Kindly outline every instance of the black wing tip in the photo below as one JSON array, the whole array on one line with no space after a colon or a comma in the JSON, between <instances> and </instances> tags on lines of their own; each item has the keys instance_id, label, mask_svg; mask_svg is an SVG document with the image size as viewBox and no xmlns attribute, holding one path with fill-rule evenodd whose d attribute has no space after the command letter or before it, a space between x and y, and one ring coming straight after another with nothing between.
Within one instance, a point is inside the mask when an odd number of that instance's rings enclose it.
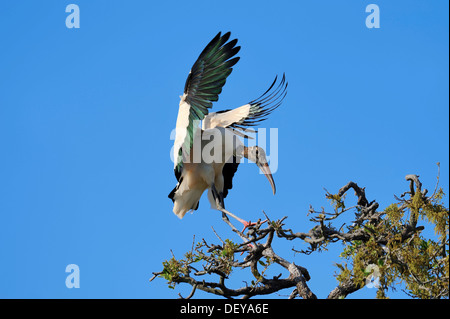
<instances>
[{"instance_id":1,"label":"black wing tip","mask_svg":"<svg viewBox=\"0 0 450 319\"><path fill-rule=\"evenodd\" d=\"M235 55L240 51L241 46L237 46L238 39L229 40L231 32L227 32L222 35L222 32L218 32L214 38L208 43L201 53L192 67L190 72L186 80L183 93L188 94L188 102L195 97L189 97L189 92L192 84L195 88L195 91L200 90L204 90L205 95L197 101L197 106L201 106L206 109L212 106L207 101L213 102L218 100L218 95L225 83L227 78L232 72L232 67L241 59ZM210 89L208 93L204 88L210 85L214 83L217 85L212 92Z\"/></svg>"},{"instance_id":2,"label":"black wing tip","mask_svg":"<svg viewBox=\"0 0 450 319\"><path fill-rule=\"evenodd\" d=\"M256 99L248 103L251 104L263 104L261 103L267 102L282 95L287 92L288 83L286 79L285 73L284 72L281 80L277 87L273 90L272 90L275 85L276 84L278 79L278 75L276 75L274 80L272 84L270 86L261 96Z\"/></svg>"},{"instance_id":3,"label":"black wing tip","mask_svg":"<svg viewBox=\"0 0 450 319\"><path fill-rule=\"evenodd\" d=\"M231 32L230 31L226 31L228 32L224 33L222 37L227 37L228 39L231 35ZM219 32L219 33L220 34L222 31Z\"/></svg>"},{"instance_id":4,"label":"black wing tip","mask_svg":"<svg viewBox=\"0 0 450 319\"><path fill-rule=\"evenodd\" d=\"M234 43L230 46L233 47L237 44L238 40L237 38L230 40L229 40L231 36L231 32L229 31L225 33L222 36L222 32L220 30L217 34L210 42L207 46L207 47L211 45L210 44L214 43L215 44L219 43L218 49L226 44L232 43Z\"/></svg>"},{"instance_id":5,"label":"black wing tip","mask_svg":"<svg viewBox=\"0 0 450 319\"><path fill-rule=\"evenodd\" d=\"M275 88L275 85L278 80L278 75L275 76L275 79L268 89L261 96L254 100L248 103L251 105L257 107L257 111L249 118L243 121L242 125L249 126L255 126L260 122L266 120L269 115L282 104L283 101L287 94L288 83L286 79L285 73L284 72L280 82Z\"/></svg>"}]
</instances>

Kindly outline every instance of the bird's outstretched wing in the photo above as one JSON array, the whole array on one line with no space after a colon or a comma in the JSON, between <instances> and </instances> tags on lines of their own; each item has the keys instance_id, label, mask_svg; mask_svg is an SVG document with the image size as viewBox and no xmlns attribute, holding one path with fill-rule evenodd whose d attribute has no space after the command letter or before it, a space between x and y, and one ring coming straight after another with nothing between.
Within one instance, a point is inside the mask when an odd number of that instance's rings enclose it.
<instances>
[{"instance_id":1,"label":"bird's outstretched wing","mask_svg":"<svg viewBox=\"0 0 450 319\"><path fill-rule=\"evenodd\" d=\"M201 120L208 114L208 109L212 107L212 102L218 101L218 97L222 90L227 78L232 73L232 68L238 61L240 57L234 57L240 49L237 45L237 38L228 42L230 36L230 32L223 35L219 32L204 49L192 67L185 84L184 93L181 98L176 126L176 133L174 147L174 153L175 175L180 174L183 163L183 156L189 156L196 130Z\"/></svg>"},{"instance_id":2,"label":"bird's outstretched wing","mask_svg":"<svg viewBox=\"0 0 450 319\"><path fill-rule=\"evenodd\" d=\"M268 115L281 105L282 102L287 93L287 88L288 84L286 81L284 73L279 85L275 86L277 80L277 76L267 91L263 93L260 97L252 101L247 104L232 110L226 110L208 114L203 120L202 127L204 130L216 127L227 127L245 132L254 131L248 128L256 125L260 122L266 119Z\"/></svg>"}]
</instances>

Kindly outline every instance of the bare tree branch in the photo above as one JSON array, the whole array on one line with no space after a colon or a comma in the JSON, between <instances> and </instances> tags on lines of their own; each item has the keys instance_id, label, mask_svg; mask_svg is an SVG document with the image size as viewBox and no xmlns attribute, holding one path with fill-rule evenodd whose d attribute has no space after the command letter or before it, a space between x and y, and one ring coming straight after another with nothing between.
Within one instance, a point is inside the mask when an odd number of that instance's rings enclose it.
<instances>
[{"instance_id":1,"label":"bare tree branch","mask_svg":"<svg viewBox=\"0 0 450 319\"><path fill-rule=\"evenodd\" d=\"M351 248L346 254L366 256L366 261L359 260L359 268L351 270L341 265L340 283L327 295L329 299L344 298L364 287L364 279L367 274L361 273L369 262L379 263L380 267L386 262L390 262L400 275L405 274L418 287L415 295L441 297L448 293L448 287L430 288L431 283L436 286L434 279L424 280L422 276L410 272L402 247L428 244L416 239L425 226L416 226L420 209L429 209L432 214L448 214L448 210L440 206L432 206L432 201L440 198L437 188L431 197L426 197L427 190L422 190L422 184L417 175L410 174L404 178L410 182L409 191L396 198L399 204L379 212L379 203L367 199L365 189L350 181L334 195L327 191L326 197L332 202L335 212L317 211L310 207L308 214L315 226L305 232L295 232L290 228L285 227L287 216L275 221L270 219L264 211L268 224L257 223L249 228L246 233L239 231L223 213L223 220L242 243L236 243L221 236L212 228L220 244L209 243L204 239L185 254L185 258L178 260L173 256L171 260L163 262L163 271L153 273L151 281L158 277L164 277L172 287L177 284L186 283L193 287L186 299L192 298L197 290L228 298L240 297L246 299L254 296L271 294L287 288L292 288L289 299L300 297L306 299L318 298L310 289L307 283L311 278L307 269L283 258L273 250L273 242L278 239L295 240L310 244L306 250L295 251L308 255L314 252L324 250L326 246L340 241ZM439 223L447 234L440 247L429 257L433 265L438 265L427 273L435 278L440 276L448 284L448 273L442 276L441 272L448 268L448 216L446 221ZM229 287L229 277L235 268L248 269L253 278L242 287L234 288ZM288 274L283 277L283 273L268 279L265 274L266 270L274 264L280 265ZM340 216L354 211L354 220L350 226L342 225L334 226ZM346 207L344 198L351 188L358 200L356 206ZM407 209L411 211L409 221L402 222L401 217ZM205 276L216 280L206 281ZM198 270L197 263L203 268ZM409 199L405 198L406 194L410 195Z\"/></svg>"}]
</instances>

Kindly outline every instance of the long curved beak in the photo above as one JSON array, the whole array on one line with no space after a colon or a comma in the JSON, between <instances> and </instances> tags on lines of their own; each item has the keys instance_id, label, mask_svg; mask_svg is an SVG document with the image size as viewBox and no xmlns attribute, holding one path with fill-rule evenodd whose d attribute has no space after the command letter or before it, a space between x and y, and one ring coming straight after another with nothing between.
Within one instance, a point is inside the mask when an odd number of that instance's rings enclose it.
<instances>
[{"instance_id":1,"label":"long curved beak","mask_svg":"<svg viewBox=\"0 0 450 319\"><path fill-rule=\"evenodd\" d=\"M276 192L276 190L275 183L271 172L268 164L266 163L263 164L259 163L258 162L258 166L264 174L269 181L271 185L273 192L274 196Z\"/></svg>"}]
</instances>

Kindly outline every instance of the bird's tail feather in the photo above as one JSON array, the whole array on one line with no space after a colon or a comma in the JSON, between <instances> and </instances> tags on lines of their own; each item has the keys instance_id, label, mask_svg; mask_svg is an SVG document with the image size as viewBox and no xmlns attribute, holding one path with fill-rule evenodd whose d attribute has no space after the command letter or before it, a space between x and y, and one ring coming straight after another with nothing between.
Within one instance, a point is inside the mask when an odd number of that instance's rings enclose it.
<instances>
[{"instance_id":1,"label":"bird's tail feather","mask_svg":"<svg viewBox=\"0 0 450 319\"><path fill-rule=\"evenodd\" d=\"M195 189L191 189L183 192L182 196L177 196L177 193L175 193L174 200L174 204L173 211L178 218L182 219L185 215L189 211L198 209L199 205L199 201L203 192L203 191Z\"/></svg>"}]
</instances>

